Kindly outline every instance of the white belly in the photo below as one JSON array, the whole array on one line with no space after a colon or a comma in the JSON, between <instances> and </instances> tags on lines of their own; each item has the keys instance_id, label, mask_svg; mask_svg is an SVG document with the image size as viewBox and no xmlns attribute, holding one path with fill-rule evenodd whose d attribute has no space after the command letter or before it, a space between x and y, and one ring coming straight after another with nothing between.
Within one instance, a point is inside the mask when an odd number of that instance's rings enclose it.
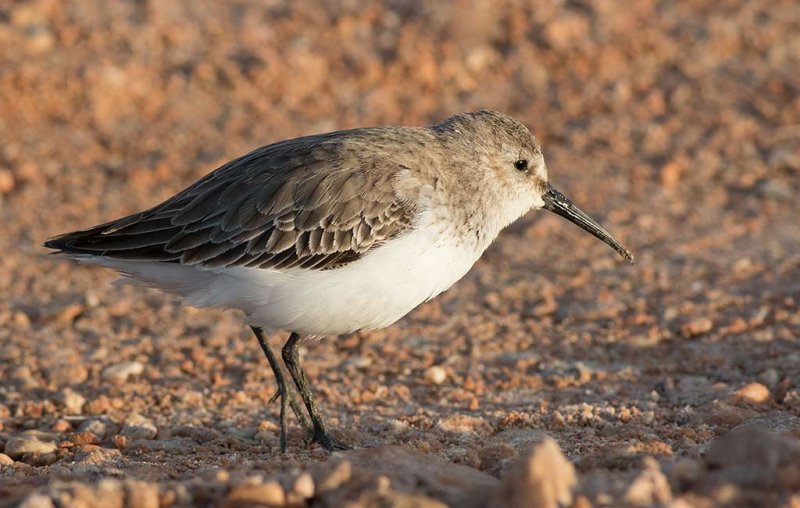
<instances>
[{"instance_id":1,"label":"white belly","mask_svg":"<svg viewBox=\"0 0 800 508\"><path fill-rule=\"evenodd\" d=\"M255 323L267 327L321 335L347 333L355 330L382 328L395 322L421 303L432 298L450 287L468 271L480 255L480 252L466 252L454 242L442 242L416 231L390 241L357 261L339 269L323 271L296 270L289 273L247 269L242 278L252 280L249 290L255 296L260 294L259 303L250 309L245 309Z\"/></svg>"},{"instance_id":2,"label":"white belly","mask_svg":"<svg viewBox=\"0 0 800 508\"><path fill-rule=\"evenodd\" d=\"M421 303L448 289L466 273L480 256L483 249L465 245L434 230L423 228L406 233L367 253L364 257L341 268L323 271L294 269L281 271L242 267L208 270L173 264L117 261L94 258L85 260L116 268L154 287L182 295L188 304L203 307L239 308L246 313L250 324L264 327L268 330L285 330L307 335L336 335L363 329L375 329L391 325Z\"/></svg>"}]
</instances>

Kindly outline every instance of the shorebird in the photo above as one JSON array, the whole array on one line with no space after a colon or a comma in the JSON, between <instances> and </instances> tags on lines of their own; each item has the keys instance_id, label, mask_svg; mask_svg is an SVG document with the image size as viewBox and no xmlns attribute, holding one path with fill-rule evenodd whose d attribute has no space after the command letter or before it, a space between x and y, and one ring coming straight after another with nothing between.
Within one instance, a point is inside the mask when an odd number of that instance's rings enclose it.
<instances>
[{"instance_id":1,"label":"shorebird","mask_svg":"<svg viewBox=\"0 0 800 508\"><path fill-rule=\"evenodd\" d=\"M287 403L305 428L309 425L264 334L287 330L290 334L281 355L311 420L311 439L330 451L344 447L330 433L312 395L308 379L300 365L298 347L303 338L345 334L390 326L417 306L441 293L465 275L503 228L531 210L543 208L560 215L606 243L630 262L633 256L611 234L550 185L541 146L525 125L499 112L481 111L456 115L430 127L394 127L353 129L292 139L264 146L221 166L176 195L148 210L84 230L65 234L46 241L45 245L80 261L113 268L125 276L178 296L190 306L242 309L272 369L278 386L274 399L280 398L280 447L285 453Z\"/></svg>"}]
</instances>

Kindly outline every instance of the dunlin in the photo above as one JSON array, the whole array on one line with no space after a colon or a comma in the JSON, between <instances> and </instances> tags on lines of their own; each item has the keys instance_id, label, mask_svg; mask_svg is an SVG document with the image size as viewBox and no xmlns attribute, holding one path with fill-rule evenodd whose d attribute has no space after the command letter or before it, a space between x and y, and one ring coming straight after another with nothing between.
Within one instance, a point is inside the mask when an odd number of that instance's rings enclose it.
<instances>
[{"instance_id":1,"label":"dunlin","mask_svg":"<svg viewBox=\"0 0 800 508\"><path fill-rule=\"evenodd\" d=\"M44 245L82 261L109 267L150 286L178 295L190 306L242 309L275 374L281 401L280 446L285 451L287 403L306 427L307 421L284 378L280 364L266 340L264 333L281 330L292 332L281 353L311 420L313 440L330 450L343 447L330 434L317 407L298 357L299 342L307 337L342 334L388 326L459 281L503 229L530 210L543 208L566 218L603 241L629 261L633 257L611 234L550 185L540 144L523 124L495 111L459 114L429 128L399 127L355 129L293 139L265 146L227 163L164 202L148 210L101 225L48 240Z\"/></svg>"}]
</instances>

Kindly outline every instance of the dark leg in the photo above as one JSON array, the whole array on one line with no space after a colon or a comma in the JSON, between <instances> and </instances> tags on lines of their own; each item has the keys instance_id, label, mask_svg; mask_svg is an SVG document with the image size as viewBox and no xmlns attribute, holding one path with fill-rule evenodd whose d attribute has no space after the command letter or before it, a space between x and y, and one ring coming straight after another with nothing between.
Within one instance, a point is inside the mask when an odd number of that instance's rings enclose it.
<instances>
[{"instance_id":1,"label":"dark leg","mask_svg":"<svg viewBox=\"0 0 800 508\"><path fill-rule=\"evenodd\" d=\"M301 407L294 397L285 381L281 368L265 337L262 329L258 327L251 327L271 367L278 386L278 391L270 400L271 403L276 397L280 397L280 422L279 441L282 454L286 452L286 407L288 402L302 427L307 429L309 426Z\"/></svg>"},{"instance_id":2,"label":"dark leg","mask_svg":"<svg viewBox=\"0 0 800 508\"><path fill-rule=\"evenodd\" d=\"M323 419L314 401L308 380L304 372L300 366L299 353L298 349L299 347L300 335L296 333L292 333L289 339L282 349L282 356L289 371L305 404L312 421L314 432L313 440L329 451L348 449L347 447L337 441L329 434Z\"/></svg>"}]
</instances>

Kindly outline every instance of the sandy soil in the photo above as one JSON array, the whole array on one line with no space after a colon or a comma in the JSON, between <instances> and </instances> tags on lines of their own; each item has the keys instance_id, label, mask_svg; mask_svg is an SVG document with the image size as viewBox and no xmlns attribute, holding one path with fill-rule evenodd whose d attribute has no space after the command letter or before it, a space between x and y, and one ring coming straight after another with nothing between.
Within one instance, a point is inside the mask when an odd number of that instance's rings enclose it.
<instances>
[{"instance_id":1,"label":"sandy soil","mask_svg":"<svg viewBox=\"0 0 800 508\"><path fill-rule=\"evenodd\" d=\"M47 506L305 505L458 506L800 506L800 432L800 201L800 5L797 1L763 0L601 1L393 2L381 8L364 2L78 1L0 1L0 248L0 505ZM462 282L389 329L306 344L304 361L328 420L356 450L333 456L304 442L303 431L292 421L289 457L281 457L277 444L273 378L254 340L235 312L185 309L168 296L133 287L113 287L113 273L58 261L41 248L43 238L134 212L167 197L227 160L266 143L303 134L364 125L434 123L453 113L484 108L503 110L528 123L544 145L553 183L607 225L638 256L636 266L626 266L604 245L547 212L532 213L505 231Z\"/></svg>"}]
</instances>

